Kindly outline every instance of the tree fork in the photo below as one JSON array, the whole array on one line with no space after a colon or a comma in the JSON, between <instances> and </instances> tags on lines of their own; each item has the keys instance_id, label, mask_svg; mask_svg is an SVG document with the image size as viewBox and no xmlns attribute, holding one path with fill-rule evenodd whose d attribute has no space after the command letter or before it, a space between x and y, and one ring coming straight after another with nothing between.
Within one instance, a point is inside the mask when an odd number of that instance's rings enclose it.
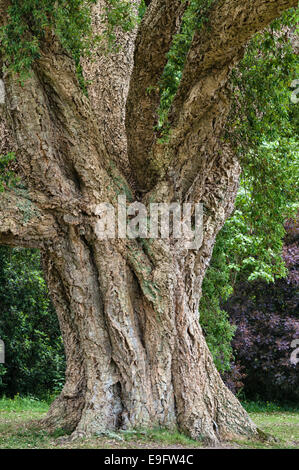
<instances>
[{"instance_id":1,"label":"tree fork","mask_svg":"<svg viewBox=\"0 0 299 470\"><path fill-rule=\"evenodd\" d=\"M155 301L142 291L135 274L114 246L101 242L95 255L95 248L90 251L78 235L72 233L72 240L64 243L62 251L44 258L46 276L58 315L64 339L68 364L65 386L60 396L52 405L49 415L42 424L75 430L75 436L86 434L101 434L122 429L143 429L157 426L171 430L178 429L196 439L204 439L214 443L221 439L227 439L237 435L255 434L257 430L235 397L225 387L214 365L198 322L196 306L191 307L179 261L171 258L155 269L155 284L160 278L162 299L155 306ZM100 269L95 268L100 258ZM93 295L100 293L100 299ZM95 290L93 283L99 284Z\"/></svg>"}]
</instances>

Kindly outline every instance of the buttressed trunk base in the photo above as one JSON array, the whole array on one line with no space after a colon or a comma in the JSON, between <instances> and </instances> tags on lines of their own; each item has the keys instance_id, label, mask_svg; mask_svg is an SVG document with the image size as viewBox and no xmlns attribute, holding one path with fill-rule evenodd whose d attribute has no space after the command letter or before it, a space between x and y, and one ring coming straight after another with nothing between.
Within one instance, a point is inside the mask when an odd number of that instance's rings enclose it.
<instances>
[{"instance_id":1,"label":"buttressed trunk base","mask_svg":"<svg viewBox=\"0 0 299 470\"><path fill-rule=\"evenodd\" d=\"M75 436L86 434L103 434L113 431L159 427L173 430L178 429L195 439L203 439L214 443L220 440L257 434L256 428L237 400L225 386L216 370L198 321L197 299L200 295L190 297L190 280L186 283L186 274L190 273L190 263L186 269L181 265L182 257L177 261L177 253L164 251L160 264L140 280L141 273L134 263L124 258L109 241L93 245L73 230L61 247L62 251L44 255L44 265L48 283L57 311L64 339L67 361L66 384L60 396L53 404L44 424L54 427L62 427L75 432Z\"/></svg>"}]
</instances>

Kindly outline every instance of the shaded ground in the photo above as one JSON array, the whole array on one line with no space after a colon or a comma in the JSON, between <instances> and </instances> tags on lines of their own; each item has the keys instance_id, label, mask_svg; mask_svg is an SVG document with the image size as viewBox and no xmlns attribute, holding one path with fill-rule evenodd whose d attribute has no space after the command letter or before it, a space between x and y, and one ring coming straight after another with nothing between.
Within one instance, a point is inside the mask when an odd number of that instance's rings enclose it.
<instances>
[{"instance_id":1,"label":"shaded ground","mask_svg":"<svg viewBox=\"0 0 299 470\"><path fill-rule=\"evenodd\" d=\"M192 440L178 433L172 434L166 431L159 430L147 432L128 432L77 440L69 442L64 440L66 434L61 428L51 434L39 428L38 421L47 411L49 404L32 399L22 399L18 398L13 400L0 399L0 448L19 449L29 448L33 449L52 448L92 448L113 449L154 448L158 449L167 448L171 449L202 448L204 444ZM242 441L223 443L222 448L277 448L299 448L299 411L264 411L250 413L253 420L263 431L270 434L276 438L277 442L264 443L253 441Z\"/></svg>"}]
</instances>

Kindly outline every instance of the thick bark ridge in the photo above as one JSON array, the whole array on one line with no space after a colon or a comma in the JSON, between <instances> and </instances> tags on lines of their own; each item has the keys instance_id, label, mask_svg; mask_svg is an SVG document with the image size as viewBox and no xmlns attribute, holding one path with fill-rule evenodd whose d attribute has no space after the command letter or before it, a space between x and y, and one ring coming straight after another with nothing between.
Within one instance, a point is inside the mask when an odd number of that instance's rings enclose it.
<instances>
[{"instance_id":1,"label":"thick bark ridge","mask_svg":"<svg viewBox=\"0 0 299 470\"><path fill-rule=\"evenodd\" d=\"M49 35L43 46L41 58L34 65L31 76L23 86L11 75L0 76L5 85L5 100L0 105L0 149L2 154L14 149L17 155L17 168L23 182L0 195L0 242L12 246L38 247L42 252L45 275L60 323L67 359L66 382L61 395L52 405L44 424L74 431L74 435L103 433L123 429L158 427L177 428L196 439L206 439L213 442L238 436L258 436L257 429L237 400L224 385L214 365L198 321L198 309L202 281L211 256L216 235L233 208L240 170L238 162L228 146L222 144L221 135L229 108L229 98L226 89L230 68L241 57L243 45L257 30L265 26L283 10L296 4L293 0L217 1L212 9L208 30L195 35L181 84L171 112L172 132L168 144L158 144L154 129L158 99L157 86L173 36L179 27L185 2L152 0L138 30L125 33L119 29L117 34L123 49L106 57L96 51L93 61L83 59L82 68L89 83L89 99L84 96L78 83L73 62L54 36ZM115 204L119 194L126 194L128 201L138 197L141 202L202 202L205 208L203 242L200 250L186 250L183 243L172 240L101 239L97 233L98 205L104 202ZM93 26L99 33L104 26L99 19L106 1L101 0L93 8ZM8 1L0 0L1 12L6 12ZM134 9L139 2L131 1ZM0 25L6 20L2 14Z\"/></svg>"}]
</instances>

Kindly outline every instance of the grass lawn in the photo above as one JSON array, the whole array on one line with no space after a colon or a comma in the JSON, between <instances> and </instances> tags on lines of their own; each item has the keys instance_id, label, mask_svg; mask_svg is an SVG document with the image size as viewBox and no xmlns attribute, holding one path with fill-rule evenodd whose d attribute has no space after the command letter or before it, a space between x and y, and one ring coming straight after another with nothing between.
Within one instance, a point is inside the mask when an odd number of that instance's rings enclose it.
<instances>
[{"instance_id":1,"label":"grass lawn","mask_svg":"<svg viewBox=\"0 0 299 470\"><path fill-rule=\"evenodd\" d=\"M46 402L40 401L33 398L23 398L17 397L13 400L5 398L0 399L0 449L26 449L59 448L97 448L114 449L123 448L127 449L138 448L200 448L204 444L192 440L178 433L172 434L166 431L161 430L146 432L122 432L105 436L101 436L68 442L62 442L62 437L65 433L60 429L51 434L41 429L38 425L38 420L45 415L49 406ZM284 448L299 449L299 409L283 408L270 404L260 404L244 403L252 418L262 431L272 435L276 440L272 442L240 441L223 443L223 447L230 448L273 448L277 449Z\"/></svg>"}]
</instances>

